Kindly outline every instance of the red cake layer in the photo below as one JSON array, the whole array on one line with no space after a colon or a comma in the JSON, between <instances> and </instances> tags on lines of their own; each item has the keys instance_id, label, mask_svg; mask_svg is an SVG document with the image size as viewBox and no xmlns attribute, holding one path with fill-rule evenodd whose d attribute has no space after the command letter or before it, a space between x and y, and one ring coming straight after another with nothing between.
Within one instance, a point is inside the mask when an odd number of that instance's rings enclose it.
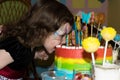
<instances>
[{"instance_id":1,"label":"red cake layer","mask_svg":"<svg viewBox=\"0 0 120 80\"><path fill-rule=\"evenodd\" d=\"M91 58L91 54L86 52L86 51L81 48L77 49L71 49L59 47L56 48L56 52L55 52L57 57L71 58L74 58L72 59L77 58ZM99 48L94 54L95 58L103 58L104 50L104 48ZM112 56L112 48L107 48L107 55L105 56L110 57Z\"/></svg>"}]
</instances>

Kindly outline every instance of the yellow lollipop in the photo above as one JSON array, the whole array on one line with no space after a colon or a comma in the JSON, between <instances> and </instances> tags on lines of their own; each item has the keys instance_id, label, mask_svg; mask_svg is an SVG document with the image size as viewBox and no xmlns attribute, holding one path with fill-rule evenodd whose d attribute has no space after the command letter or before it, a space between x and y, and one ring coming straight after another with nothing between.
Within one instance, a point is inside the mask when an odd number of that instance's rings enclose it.
<instances>
[{"instance_id":1,"label":"yellow lollipop","mask_svg":"<svg viewBox=\"0 0 120 80\"><path fill-rule=\"evenodd\" d=\"M92 53L93 52L94 52L99 48L100 44L99 40L97 38L93 37L87 37L89 38L85 38L82 43L83 48L88 52Z\"/></svg>"},{"instance_id":2,"label":"yellow lollipop","mask_svg":"<svg viewBox=\"0 0 120 80\"><path fill-rule=\"evenodd\" d=\"M104 28L101 32L101 34L103 38L106 42L105 45L104 53L103 62L103 66L106 62L106 57L107 51L108 41L113 40L116 35L116 32L114 28L110 27L108 27Z\"/></svg>"},{"instance_id":3,"label":"yellow lollipop","mask_svg":"<svg viewBox=\"0 0 120 80\"><path fill-rule=\"evenodd\" d=\"M109 40L113 40L116 35L116 32L114 28L110 27L108 27L104 28L101 32L101 34L104 40L109 41Z\"/></svg>"},{"instance_id":4,"label":"yellow lollipop","mask_svg":"<svg viewBox=\"0 0 120 80\"><path fill-rule=\"evenodd\" d=\"M87 37L89 38L85 38L82 43L83 49L86 49L84 50L91 53L93 65L95 65L95 61L94 54L93 52L97 51L98 47L99 49L100 44L99 40L97 38L93 37Z\"/></svg>"}]
</instances>

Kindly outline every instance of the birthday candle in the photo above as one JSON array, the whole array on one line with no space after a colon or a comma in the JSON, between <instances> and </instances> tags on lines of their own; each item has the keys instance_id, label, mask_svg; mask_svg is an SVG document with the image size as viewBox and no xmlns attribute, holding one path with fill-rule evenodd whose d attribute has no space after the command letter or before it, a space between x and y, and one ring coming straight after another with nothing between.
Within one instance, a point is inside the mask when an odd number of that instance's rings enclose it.
<instances>
[{"instance_id":1,"label":"birthday candle","mask_svg":"<svg viewBox=\"0 0 120 80\"><path fill-rule=\"evenodd\" d=\"M81 24L80 25L81 21L80 23L80 17L78 16L77 15L76 24L77 29L78 33L77 31L78 37L77 35L78 39L78 45L80 45L80 36Z\"/></svg>"},{"instance_id":2,"label":"birthday candle","mask_svg":"<svg viewBox=\"0 0 120 80\"><path fill-rule=\"evenodd\" d=\"M72 32L66 36L66 44L67 42L66 46L72 46Z\"/></svg>"},{"instance_id":3,"label":"birthday candle","mask_svg":"<svg viewBox=\"0 0 120 80\"><path fill-rule=\"evenodd\" d=\"M91 12L91 16L90 20L91 26L91 38L93 35L93 28L95 19L94 12Z\"/></svg>"},{"instance_id":4,"label":"birthday candle","mask_svg":"<svg viewBox=\"0 0 120 80\"><path fill-rule=\"evenodd\" d=\"M79 35L80 33L80 47L82 44L82 39L83 41L82 35L82 31L80 31Z\"/></svg>"},{"instance_id":5,"label":"birthday candle","mask_svg":"<svg viewBox=\"0 0 120 80\"><path fill-rule=\"evenodd\" d=\"M73 28L75 35L75 44L74 44L75 46L78 42L77 35L78 35L77 33L76 20L77 16L75 16L75 20L74 23Z\"/></svg>"},{"instance_id":6,"label":"birthday candle","mask_svg":"<svg viewBox=\"0 0 120 80\"><path fill-rule=\"evenodd\" d=\"M76 44L74 45L78 44L78 33L77 28L75 23L75 40Z\"/></svg>"},{"instance_id":7,"label":"birthday candle","mask_svg":"<svg viewBox=\"0 0 120 80\"><path fill-rule=\"evenodd\" d=\"M68 42L69 38L68 40L69 35L67 33L66 38L66 46L68 46L69 42L68 44L69 40Z\"/></svg>"}]
</instances>

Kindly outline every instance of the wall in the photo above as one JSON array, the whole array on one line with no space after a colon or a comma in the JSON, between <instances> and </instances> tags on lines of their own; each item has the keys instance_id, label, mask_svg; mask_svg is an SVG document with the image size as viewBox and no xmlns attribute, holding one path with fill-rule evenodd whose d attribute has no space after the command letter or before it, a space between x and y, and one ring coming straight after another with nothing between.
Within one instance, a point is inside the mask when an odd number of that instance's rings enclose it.
<instances>
[{"instance_id":1,"label":"wall","mask_svg":"<svg viewBox=\"0 0 120 80\"><path fill-rule=\"evenodd\" d=\"M75 14L79 11L81 11L79 10L87 12L91 11L100 12L104 12L106 16L105 26L106 25L107 26L111 26L113 27L118 31L116 32L120 34L120 8L119 10L120 4L120 0L105 0L105 1L101 6L100 8L100 5L97 1L99 0L93 0L95 1L92 0L57 0L64 4L70 9L73 14ZM90 3L91 4L92 3L94 5L90 6L93 8L89 8L88 3L89 5L89 2L88 1L93 1L91 2ZM33 4L38 0L31 0L32 4ZM98 8L95 8L96 7Z\"/></svg>"},{"instance_id":2,"label":"wall","mask_svg":"<svg viewBox=\"0 0 120 80\"><path fill-rule=\"evenodd\" d=\"M108 8L108 25L110 26L112 26L118 31L116 32L120 34L120 8L119 10L120 6L120 0L109 0L108 5L109 5Z\"/></svg>"},{"instance_id":3,"label":"wall","mask_svg":"<svg viewBox=\"0 0 120 80\"><path fill-rule=\"evenodd\" d=\"M31 0L32 5L38 1L36 0Z\"/></svg>"},{"instance_id":4,"label":"wall","mask_svg":"<svg viewBox=\"0 0 120 80\"><path fill-rule=\"evenodd\" d=\"M59 1L67 6L71 12L75 15L80 11L83 11L87 13L93 11L97 14L97 13L101 13L101 12L105 14L105 21L103 25L107 25L107 14L108 0L101 0L105 2L100 2L100 0L57 0Z\"/></svg>"}]
</instances>

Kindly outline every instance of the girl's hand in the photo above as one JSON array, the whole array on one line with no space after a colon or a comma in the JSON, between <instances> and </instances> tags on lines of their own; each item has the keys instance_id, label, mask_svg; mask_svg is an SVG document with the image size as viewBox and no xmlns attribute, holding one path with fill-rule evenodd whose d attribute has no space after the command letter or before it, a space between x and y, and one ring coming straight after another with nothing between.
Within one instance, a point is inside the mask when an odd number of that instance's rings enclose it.
<instances>
[{"instance_id":1,"label":"girl's hand","mask_svg":"<svg viewBox=\"0 0 120 80\"><path fill-rule=\"evenodd\" d=\"M44 50L42 51L36 51L35 53L35 57L33 58L37 59L46 60L48 59L48 56Z\"/></svg>"}]
</instances>

